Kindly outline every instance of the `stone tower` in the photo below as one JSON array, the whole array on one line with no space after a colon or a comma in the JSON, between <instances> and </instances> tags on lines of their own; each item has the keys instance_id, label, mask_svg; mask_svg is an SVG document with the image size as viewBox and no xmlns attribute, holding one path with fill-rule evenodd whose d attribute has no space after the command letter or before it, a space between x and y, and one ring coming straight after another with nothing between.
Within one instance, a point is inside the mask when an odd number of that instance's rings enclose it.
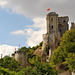
<instances>
[{"instance_id":1,"label":"stone tower","mask_svg":"<svg viewBox=\"0 0 75 75\"><path fill-rule=\"evenodd\" d=\"M73 22L71 22L71 29L75 29L75 23Z\"/></svg>"},{"instance_id":2,"label":"stone tower","mask_svg":"<svg viewBox=\"0 0 75 75\"><path fill-rule=\"evenodd\" d=\"M46 46L47 48L49 57L51 57L52 54L54 49L57 48L60 42L60 38L68 29L68 23L69 19L68 16L60 17L57 16L59 15L54 12L50 12L52 13L47 14L46 18L47 22L47 33L45 34L43 34L43 44L42 48L43 52Z\"/></svg>"},{"instance_id":3,"label":"stone tower","mask_svg":"<svg viewBox=\"0 0 75 75\"><path fill-rule=\"evenodd\" d=\"M23 67L29 66L29 63L27 61L27 53L24 51L15 51L15 53L11 55L16 59L14 60L18 61L21 65L21 66L25 66Z\"/></svg>"},{"instance_id":4,"label":"stone tower","mask_svg":"<svg viewBox=\"0 0 75 75\"><path fill-rule=\"evenodd\" d=\"M48 14L47 15L47 19L46 17L47 23L47 33L49 34L53 34L51 33L55 32L55 35L58 31L58 14L54 13L56 12L52 12Z\"/></svg>"},{"instance_id":5,"label":"stone tower","mask_svg":"<svg viewBox=\"0 0 75 75\"><path fill-rule=\"evenodd\" d=\"M46 17L47 23L47 33L45 34L43 34L43 44L42 49L43 51L46 45L48 47L48 51L50 49L51 50L57 47L57 42L55 41L58 41L59 43L60 35L58 29L58 14L54 13L56 12L52 12L48 14L47 15L47 19ZM51 51L50 50L50 52L51 52Z\"/></svg>"}]
</instances>

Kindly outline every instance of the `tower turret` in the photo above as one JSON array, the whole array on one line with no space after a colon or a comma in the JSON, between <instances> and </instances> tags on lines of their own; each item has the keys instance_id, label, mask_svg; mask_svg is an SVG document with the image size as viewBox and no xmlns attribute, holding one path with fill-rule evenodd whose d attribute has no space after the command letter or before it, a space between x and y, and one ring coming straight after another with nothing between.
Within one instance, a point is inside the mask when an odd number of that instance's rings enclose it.
<instances>
[{"instance_id":1,"label":"tower turret","mask_svg":"<svg viewBox=\"0 0 75 75\"><path fill-rule=\"evenodd\" d=\"M47 56L48 54L50 58L52 54L54 49L56 49L59 45L60 41L60 37L68 30L68 23L69 19L68 16L61 17L57 16L59 15L54 12L52 12L46 15L47 25L47 33L45 34L43 34L43 44L42 49L44 52L45 48L47 48L46 50L47 52Z\"/></svg>"},{"instance_id":2,"label":"tower turret","mask_svg":"<svg viewBox=\"0 0 75 75\"><path fill-rule=\"evenodd\" d=\"M49 34L53 32L57 33L58 31L58 14L54 13L56 12L52 12L48 14L47 15L47 19L46 17L47 23L47 33L49 33Z\"/></svg>"}]
</instances>

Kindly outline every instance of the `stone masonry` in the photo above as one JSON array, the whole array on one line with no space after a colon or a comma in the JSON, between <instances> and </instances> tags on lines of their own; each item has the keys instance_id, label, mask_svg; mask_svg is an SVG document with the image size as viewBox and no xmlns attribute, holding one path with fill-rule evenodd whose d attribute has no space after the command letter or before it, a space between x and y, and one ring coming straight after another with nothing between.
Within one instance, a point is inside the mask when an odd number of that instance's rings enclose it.
<instances>
[{"instance_id":1,"label":"stone masonry","mask_svg":"<svg viewBox=\"0 0 75 75\"><path fill-rule=\"evenodd\" d=\"M11 55L15 58L16 61L20 62L21 66L25 66L23 67L29 66L29 63L27 61L27 53L24 51L15 51L15 53Z\"/></svg>"},{"instance_id":2,"label":"stone masonry","mask_svg":"<svg viewBox=\"0 0 75 75\"><path fill-rule=\"evenodd\" d=\"M68 23L69 19L68 16L61 17L57 16L59 15L54 12L50 12L52 13L47 14L46 21L47 19L47 33L45 34L43 34L43 44L42 49L44 52L44 48L47 47L49 51L49 56L50 58L53 52L53 49L57 48L60 42L60 37L62 37L62 36L68 29L69 28Z\"/></svg>"},{"instance_id":3,"label":"stone masonry","mask_svg":"<svg viewBox=\"0 0 75 75\"><path fill-rule=\"evenodd\" d=\"M71 22L71 29L75 29L75 23L73 22Z\"/></svg>"}]
</instances>

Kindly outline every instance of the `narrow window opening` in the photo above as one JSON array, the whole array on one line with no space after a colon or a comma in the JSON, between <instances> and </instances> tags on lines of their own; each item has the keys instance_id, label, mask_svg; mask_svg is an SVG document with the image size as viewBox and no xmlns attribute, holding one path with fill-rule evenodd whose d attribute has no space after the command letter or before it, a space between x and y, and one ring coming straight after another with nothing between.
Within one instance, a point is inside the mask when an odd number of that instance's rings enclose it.
<instances>
[{"instance_id":1,"label":"narrow window opening","mask_svg":"<svg viewBox=\"0 0 75 75\"><path fill-rule=\"evenodd\" d=\"M52 24L52 28L53 30L53 26Z\"/></svg>"}]
</instances>

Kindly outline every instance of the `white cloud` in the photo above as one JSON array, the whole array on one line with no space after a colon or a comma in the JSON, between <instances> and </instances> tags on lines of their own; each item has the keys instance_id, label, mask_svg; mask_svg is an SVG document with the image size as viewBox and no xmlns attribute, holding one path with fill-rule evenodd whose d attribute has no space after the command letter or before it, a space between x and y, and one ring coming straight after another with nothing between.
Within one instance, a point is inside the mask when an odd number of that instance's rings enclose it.
<instances>
[{"instance_id":1,"label":"white cloud","mask_svg":"<svg viewBox=\"0 0 75 75\"><path fill-rule=\"evenodd\" d=\"M36 46L38 44L42 41L42 34L46 33L46 23L45 18L37 18L33 19L34 24L32 26L28 26L29 28L28 29L20 30L15 31L11 32L11 34L22 35L28 36L27 40L27 44L32 47L32 46ZM34 30L37 28L38 28L38 30Z\"/></svg>"},{"instance_id":2,"label":"white cloud","mask_svg":"<svg viewBox=\"0 0 75 75\"><path fill-rule=\"evenodd\" d=\"M7 5L7 1L0 1L0 5L3 6Z\"/></svg>"},{"instance_id":3,"label":"white cloud","mask_svg":"<svg viewBox=\"0 0 75 75\"><path fill-rule=\"evenodd\" d=\"M7 44L3 45L0 45L0 58L2 53L3 55L3 57L10 54L10 56L13 52L14 54L15 48L18 49L18 47L16 46L5 45Z\"/></svg>"},{"instance_id":4,"label":"white cloud","mask_svg":"<svg viewBox=\"0 0 75 75\"><path fill-rule=\"evenodd\" d=\"M61 14L61 15L65 15L66 14L70 16L72 19L73 17L73 21L75 16L73 16L75 12L74 5L75 7L75 1L73 0L0 0L0 6L9 10L9 8L12 9L12 13L22 14L30 18L42 17L46 17L45 16L48 12L46 10L47 8L51 8L51 11L55 11Z\"/></svg>"},{"instance_id":5,"label":"white cloud","mask_svg":"<svg viewBox=\"0 0 75 75\"><path fill-rule=\"evenodd\" d=\"M30 37L28 37L27 44L32 47L32 46L36 46L38 44L42 41L42 34L46 31L42 29L43 30L34 31Z\"/></svg>"},{"instance_id":6,"label":"white cloud","mask_svg":"<svg viewBox=\"0 0 75 75\"><path fill-rule=\"evenodd\" d=\"M0 0L0 5L3 9L4 7L9 14L10 12L9 12L11 8L12 10L12 12L11 13L22 14L27 17L31 18L33 20L34 24L31 26L27 26L30 28L23 30L19 30L11 32L11 34L21 35L25 35L28 36L27 44L30 46L32 46L38 44L42 39L42 34L46 32L46 22L45 18L46 14L52 11L55 11L62 16L64 15L64 16L66 15L70 17L70 22L73 21L75 21L75 14L74 16L75 12L75 7L74 9L75 5L75 0ZM52 10L48 12L47 13L46 9L49 8ZM36 31L37 28L38 28L40 29Z\"/></svg>"},{"instance_id":7,"label":"white cloud","mask_svg":"<svg viewBox=\"0 0 75 75\"><path fill-rule=\"evenodd\" d=\"M24 31L22 30L19 30L11 32L11 34L21 35L25 35Z\"/></svg>"},{"instance_id":8,"label":"white cloud","mask_svg":"<svg viewBox=\"0 0 75 75\"><path fill-rule=\"evenodd\" d=\"M36 31L35 29L33 32L33 34L32 32L29 38L28 36L27 44L32 47L32 46L36 46L38 44L42 41L42 35L46 33L46 23L45 18L35 18L33 19L34 25L33 23L32 28L38 28L40 29Z\"/></svg>"}]
</instances>

